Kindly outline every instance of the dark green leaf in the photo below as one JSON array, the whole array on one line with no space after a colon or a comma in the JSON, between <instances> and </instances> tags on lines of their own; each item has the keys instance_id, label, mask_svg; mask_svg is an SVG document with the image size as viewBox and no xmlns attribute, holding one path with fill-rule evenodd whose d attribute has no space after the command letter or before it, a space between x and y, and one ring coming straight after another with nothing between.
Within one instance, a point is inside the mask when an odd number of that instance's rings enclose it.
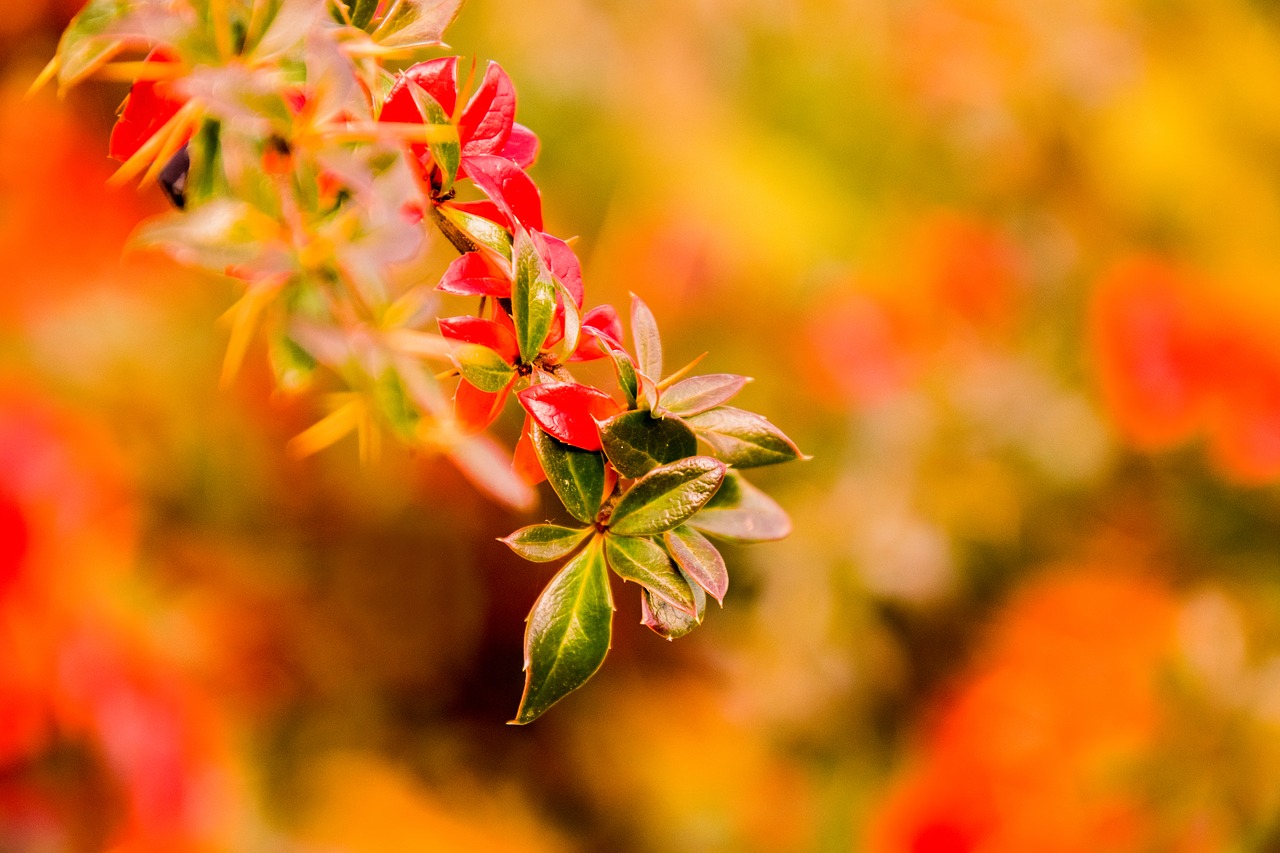
<instances>
[{"instance_id":1,"label":"dark green leaf","mask_svg":"<svg viewBox=\"0 0 1280 853\"><path fill-rule=\"evenodd\" d=\"M514 724L528 724L557 701L587 681L600 667L610 647L613 602L605 563L598 538L566 564L539 596L527 620L525 640L525 660L526 684Z\"/></svg>"},{"instance_id":2,"label":"dark green leaf","mask_svg":"<svg viewBox=\"0 0 1280 853\"><path fill-rule=\"evenodd\" d=\"M603 455L598 452L579 449L559 441L538 428L534 428L532 434L535 452L552 487L569 513L575 518L586 523L591 523L599 511L604 495L605 466Z\"/></svg>"},{"instance_id":3,"label":"dark green leaf","mask_svg":"<svg viewBox=\"0 0 1280 853\"><path fill-rule=\"evenodd\" d=\"M364 29L372 22L374 14L377 8L379 0L353 0L353 3L347 4L352 8L351 15L352 24L357 28Z\"/></svg>"},{"instance_id":4,"label":"dark green leaf","mask_svg":"<svg viewBox=\"0 0 1280 853\"><path fill-rule=\"evenodd\" d=\"M641 605L642 623L670 641L687 634L700 624L705 614L706 598L705 594L699 586L686 578L694 595L696 607L695 614L691 615L676 608L647 590L642 590Z\"/></svg>"},{"instance_id":5,"label":"dark green leaf","mask_svg":"<svg viewBox=\"0 0 1280 853\"><path fill-rule=\"evenodd\" d=\"M663 357L662 346L656 322L650 309L636 296L632 293L631 316L631 329L634 340L639 370L647 376L656 381L661 379Z\"/></svg>"},{"instance_id":6,"label":"dark green leaf","mask_svg":"<svg viewBox=\"0 0 1280 853\"><path fill-rule=\"evenodd\" d=\"M723 461L738 468L755 467L794 460L803 456L790 439L762 416L730 406L723 406L686 418L686 421Z\"/></svg>"},{"instance_id":7,"label":"dark green leaf","mask_svg":"<svg viewBox=\"0 0 1280 853\"><path fill-rule=\"evenodd\" d=\"M452 357L462 376L479 390L491 393L496 393L507 387L516 374L515 368L506 362L501 355L488 347L479 344L463 343L453 347Z\"/></svg>"},{"instance_id":8,"label":"dark green leaf","mask_svg":"<svg viewBox=\"0 0 1280 853\"><path fill-rule=\"evenodd\" d=\"M647 538L610 535L605 536L605 553L608 564L622 579L636 582L677 609L687 612L691 616L696 614L696 603L690 586L662 547Z\"/></svg>"},{"instance_id":9,"label":"dark green leaf","mask_svg":"<svg viewBox=\"0 0 1280 853\"><path fill-rule=\"evenodd\" d=\"M784 538L791 533L791 522L786 512L770 497L749 483L738 472L730 471L719 490L690 523L692 527L717 538L739 542L752 542L771 541Z\"/></svg>"},{"instance_id":10,"label":"dark green leaf","mask_svg":"<svg viewBox=\"0 0 1280 853\"><path fill-rule=\"evenodd\" d=\"M655 418L647 411L631 411L614 416L600 425L599 430L602 445L609 460L623 477L632 478L640 477L656 466L697 454L697 439L692 430L677 418Z\"/></svg>"},{"instance_id":11,"label":"dark green leaf","mask_svg":"<svg viewBox=\"0 0 1280 853\"><path fill-rule=\"evenodd\" d=\"M663 534L667 548L683 572L715 598L721 604L728 588L729 580L727 569L722 556L710 541L690 526L683 525Z\"/></svg>"},{"instance_id":12,"label":"dark green leaf","mask_svg":"<svg viewBox=\"0 0 1280 853\"><path fill-rule=\"evenodd\" d=\"M546 562L562 558L571 553L594 528L589 527L578 529L549 524L542 524L524 527L499 540L505 544L524 559L536 562Z\"/></svg>"},{"instance_id":13,"label":"dark green leaf","mask_svg":"<svg viewBox=\"0 0 1280 853\"><path fill-rule=\"evenodd\" d=\"M619 501L612 514L609 525L611 531L621 535L650 535L663 532L679 525L692 516L715 494L726 473L725 464L709 456L694 456L655 468L632 485Z\"/></svg>"},{"instance_id":14,"label":"dark green leaf","mask_svg":"<svg viewBox=\"0 0 1280 853\"><path fill-rule=\"evenodd\" d=\"M512 292L512 316L522 361L532 363L540 352L552 325L556 306L556 287L555 282L533 242L523 229L518 229L513 248L515 253L515 275Z\"/></svg>"},{"instance_id":15,"label":"dark green leaf","mask_svg":"<svg viewBox=\"0 0 1280 853\"><path fill-rule=\"evenodd\" d=\"M689 378L676 383L661 392L660 403L664 409L676 415L685 416L695 415L721 405L738 393L749 380L745 377L731 374L709 374Z\"/></svg>"}]
</instances>

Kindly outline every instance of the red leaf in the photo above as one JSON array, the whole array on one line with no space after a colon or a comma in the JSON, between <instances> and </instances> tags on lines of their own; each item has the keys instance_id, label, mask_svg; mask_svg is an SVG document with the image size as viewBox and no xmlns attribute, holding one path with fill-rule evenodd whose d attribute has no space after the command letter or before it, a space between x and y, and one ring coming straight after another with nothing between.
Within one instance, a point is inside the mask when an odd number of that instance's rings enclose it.
<instances>
[{"instance_id":1,"label":"red leaf","mask_svg":"<svg viewBox=\"0 0 1280 853\"><path fill-rule=\"evenodd\" d=\"M417 84L439 103L446 114L452 115L456 106L457 96L456 67L458 57L445 57L418 63L402 73L392 86L383 105L379 120L384 122L423 123L424 119L415 102L409 87L409 80Z\"/></svg>"},{"instance_id":2,"label":"red leaf","mask_svg":"<svg viewBox=\"0 0 1280 853\"><path fill-rule=\"evenodd\" d=\"M584 289L581 266L576 255L566 242L556 237L544 233L545 247L544 259L552 273L574 297L575 303L580 309L584 299Z\"/></svg>"},{"instance_id":3,"label":"red leaf","mask_svg":"<svg viewBox=\"0 0 1280 853\"><path fill-rule=\"evenodd\" d=\"M502 410L510 390L510 385L498 392L493 393L482 391L464 380L459 383L454 399L455 417L463 431L469 433L479 432L491 424L498 416Z\"/></svg>"},{"instance_id":4,"label":"red leaf","mask_svg":"<svg viewBox=\"0 0 1280 853\"><path fill-rule=\"evenodd\" d=\"M587 450L598 450L602 447L595 421L606 419L622 411L621 406L606 394L590 386L574 383L556 383L534 386L519 393L520 402L543 430L560 441Z\"/></svg>"},{"instance_id":5,"label":"red leaf","mask_svg":"<svg viewBox=\"0 0 1280 853\"><path fill-rule=\"evenodd\" d=\"M513 471L526 483L531 486L539 483L546 479L546 475L536 454L532 439L533 422L530 416L526 415L523 428L515 449L513 460Z\"/></svg>"},{"instance_id":6,"label":"red leaf","mask_svg":"<svg viewBox=\"0 0 1280 853\"><path fill-rule=\"evenodd\" d=\"M612 305L602 305L588 311L582 318L582 336L578 347L571 357L570 361L586 361L607 357L610 353L610 349L622 349L620 341L623 333L621 319Z\"/></svg>"},{"instance_id":7,"label":"red leaf","mask_svg":"<svg viewBox=\"0 0 1280 853\"><path fill-rule=\"evenodd\" d=\"M518 358L518 344L513 332L495 321L469 316L461 316L449 318L439 318L438 323L442 335L452 340L486 346L495 351L510 364L515 364Z\"/></svg>"},{"instance_id":8,"label":"red leaf","mask_svg":"<svg viewBox=\"0 0 1280 853\"><path fill-rule=\"evenodd\" d=\"M541 198L538 189L529 176L518 166L509 160L494 155L464 156L463 161L469 176L478 188L504 212L531 231L541 232L543 223Z\"/></svg>"},{"instance_id":9,"label":"red leaf","mask_svg":"<svg viewBox=\"0 0 1280 853\"><path fill-rule=\"evenodd\" d=\"M128 160L144 144L182 107L184 100L173 95L169 81L139 80L133 84L121 107L119 118L112 130L109 145L109 156L120 161ZM176 61L172 55L162 49L151 51L145 61L166 63Z\"/></svg>"},{"instance_id":10,"label":"red leaf","mask_svg":"<svg viewBox=\"0 0 1280 853\"><path fill-rule=\"evenodd\" d=\"M460 295L475 296L492 296L500 298L510 298L512 285L509 273L485 254L477 251L465 253L451 263L437 286L437 290Z\"/></svg>"},{"instance_id":11,"label":"red leaf","mask_svg":"<svg viewBox=\"0 0 1280 853\"><path fill-rule=\"evenodd\" d=\"M500 154L511 134L516 108L516 96L513 84L508 76L497 63L489 62L482 84L471 99L458 122L458 130L464 156Z\"/></svg>"},{"instance_id":12,"label":"red leaf","mask_svg":"<svg viewBox=\"0 0 1280 853\"><path fill-rule=\"evenodd\" d=\"M536 160L540 148L539 140L532 130L518 123L514 123L509 138L499 155L514 162L523 169L528 169Z\"/></svg>"}]
</instances>

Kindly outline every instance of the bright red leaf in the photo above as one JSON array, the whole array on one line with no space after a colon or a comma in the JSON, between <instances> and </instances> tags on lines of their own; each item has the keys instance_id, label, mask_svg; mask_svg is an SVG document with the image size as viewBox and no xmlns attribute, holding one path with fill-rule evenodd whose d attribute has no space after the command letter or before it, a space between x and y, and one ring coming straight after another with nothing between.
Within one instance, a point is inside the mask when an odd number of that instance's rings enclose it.
<instances>
[{"instance_id":1,"label":"bright red leaf","mask_svg":"<svg viewBox=\"0 0 1280 853\"><path fill-rule=\"evenodd\" d=\"M556 383L534 386L519 393L518 398L540 428L557 439L573 446L588 450L600 450L601 444L596 423L621 412L623 408L604 392L590 386L574 383Z\"/></svg>"}]
</instances>

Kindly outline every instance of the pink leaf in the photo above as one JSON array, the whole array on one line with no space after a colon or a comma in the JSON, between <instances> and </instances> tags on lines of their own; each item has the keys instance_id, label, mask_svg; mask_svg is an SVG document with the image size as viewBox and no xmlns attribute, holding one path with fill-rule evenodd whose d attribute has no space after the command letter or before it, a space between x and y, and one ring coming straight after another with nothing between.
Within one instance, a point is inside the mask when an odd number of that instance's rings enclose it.
<instances>
[{"instance_id":1,"label":"pink leaf","mask_svg":"<svg viewBox=\"0 0 1280 853\"><path fill-rule=\"evenodd\" d=\"M504 212L532 231L541 232L543 226L541 197L535 184L519 166L501 157L489 155L463 157L463 161L469 176L478 188Z\"/></svg>"},{"instance_id":2,"label":"pink leaf","mask_svg":"<svg viewBox=\"0 0 1280 853\"><path fill-rule=\"evenodd\" d=\"M475 296L490 296L508 299L511 295L511 282L509 274L485 254L477 251L465 253L451 263L437 286L437 290L460 295Z\"/></svg>"},{"instance_id":3,"label":"pink leaf","mask_svg":"<svg viewBox=\"0 0 1280 853\"><path fill-rule=\"evenodd\" d=\"M596 421L606 419L622 411L621 406L604 392L590 386L574 383L556 383L534 386L519 393L519 400L540 428L560 441L587 450L599 450L601 446Z\"/></svg>"},{"instance_id":4,"label":"pink leaf","mask_svg":"<svg viewBox=\"0 0 1280 853\"><path fill-rule=\"evenodd\" d=\"M513 84L508 76L497 63L490 62L481 85L469 102L458 122L458 130L464 156L501 154L512 130L516 108L516 96Z\"/></svg>"},{"instance_id":5,"label":"pink leaf","mask_svg":"<svg viewBox=\"0 0 1280 853\"><path fill-rule=\"evenodd\" d=\"M621 339L623 333L621 319L612 305L601 305L587 312L582 319L583 334L577 349L571 357L570 361L585 361L598 359L608 356L611 350L622 350Z\"/></svg>"},{"instance_id":6,"label":"pink leaf","mask_svg":"<svg viewBox=\"0 0 1280 853\"><path fill-rule=\"evenodd\" d=\"M584 289L581 265L576 255L566 242L556 237L544 233L545 249L544 259L552 273L574 297L575 303L579 308L583 305Z\"/></svg>"},{"instance_id":7,"label":"pink leaf","mask_svg":"<svg viewBox=\"0 0 1280 853\"><path fill-rule=\"evenodd\" d=\"M535 161L539 152L539 140L532 130L518 123L514 123L509 137L499 155L515 163L523 169L528 169Z\"/></svg>"}]
</instances>

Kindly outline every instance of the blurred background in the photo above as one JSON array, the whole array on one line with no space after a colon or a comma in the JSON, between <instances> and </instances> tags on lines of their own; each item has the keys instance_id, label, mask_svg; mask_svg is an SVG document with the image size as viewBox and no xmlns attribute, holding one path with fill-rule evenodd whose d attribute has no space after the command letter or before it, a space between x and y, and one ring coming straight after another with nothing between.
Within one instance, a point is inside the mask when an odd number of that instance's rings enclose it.
<instances>
[{"instance_id":1,"label":"blurred background","mask_svg":"<svg viewBox=\"0 0 1280 853\"><path fill-rule=\"evenodd\" d=\"M446 463L393 450L362 467L352 440L303 462L286 456L285 442L316 419L320 401L276 393L260 351L230 388L217 387L232 287L123 250L129 231L163 205L157 193L107 190L106 137L125 88L107 83L21 101L78 0L6 6L0 36L0 851L905 851L1280 851L1280 78L1280 5L1270 0L644 0L473 0L449 35L456 52L501 61L520 89L520 119L543 137L538 179L554 234L579 235L591 303L646 298L663 326L671 365L710 350L705 369L753 375L742 405L766 414L816 458L756 476L794 516L791 539L730 551L731 592L698 632L670 645L641 627L634 589L619 588L613 652L599 676L529 728L506 727L520 695L522 619L552 570L515 559L495 538L546 516L515 517L485 502Z\"/></svg>"}]
</instances>

